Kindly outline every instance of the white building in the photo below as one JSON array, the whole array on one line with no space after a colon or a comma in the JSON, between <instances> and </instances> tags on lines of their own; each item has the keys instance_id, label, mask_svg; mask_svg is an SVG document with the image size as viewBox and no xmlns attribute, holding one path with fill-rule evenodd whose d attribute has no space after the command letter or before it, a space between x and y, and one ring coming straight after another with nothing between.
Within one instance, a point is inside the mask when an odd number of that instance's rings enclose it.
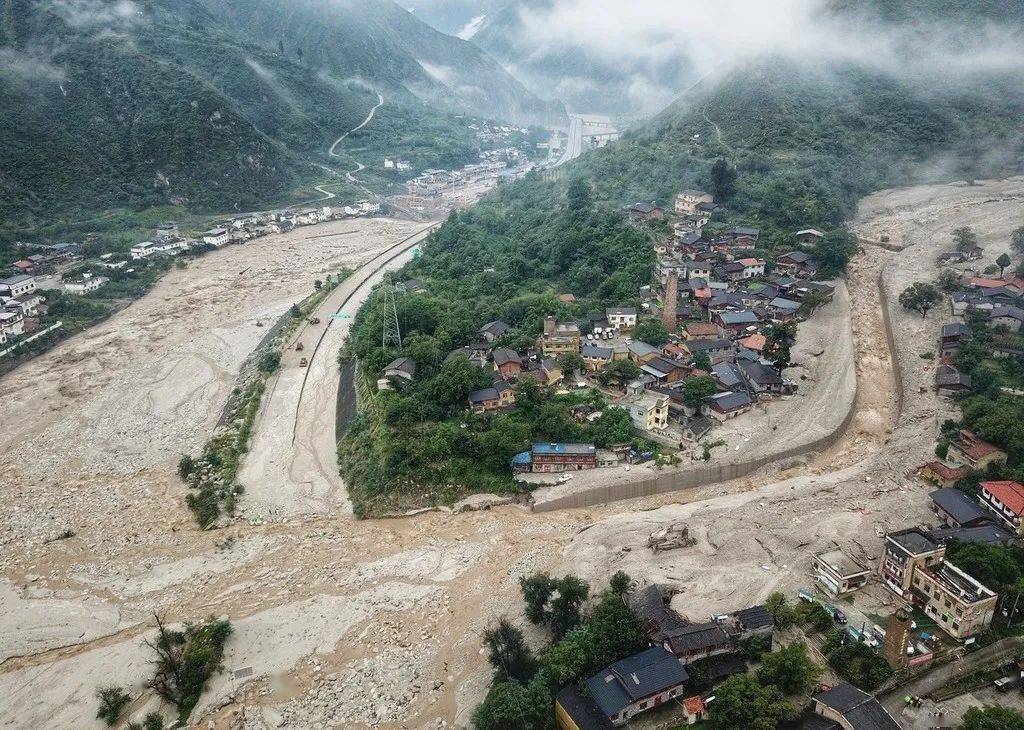
<instances>
[{"instance_id":1,"label":"white building","mask_svg":"<svg viewBox=\"0 0 1024 730\"><path fill-rule=\"evenodd\" d=\"M621 329L631 329L635 327L637 323L637 312L635 308L620 308L608 308L606 311L606 319L611 327Z\"/></svg>"},{"instance_id":2,"label":"white building","mask_svg":"<svg viewBox=\"0 0 1024 730\"><path fill-rule=\"evenodd\" d=\"M0 279L0 295L15 297L32 292L36 290L36 281L35 277L24 274L19 274L8 278Z\"/></svg>"},{"instance_id":3,"label":"white building","mask_svg":"<svg viewBox=\"0 0 1024 730\"><path fill-rule=\"evenodd\" d=\"M0 330L6 335L5 340L23 333L24 319L23 315L19 312L7 310L2 310L0 313Z\"/></svg>"},{"instance_id":4,"label":"white building","mask_svg":"<svg viewBox=\"0 0 1024 730\"><path fill-rule=\"evenodd\" d=\"M742 258L737 262L743 265L743 271L742 278L747 279L765 275L765 261L754 258Z\"/></svg>"},{"instance_id":5,"label":"white building","mask_svg":"<svg viewBox=\"0 0 1024 730\"><path fill-rule=\"evenodd\" d=\"M711 194L703 191L691 190L687 190L679 193L675 200L674 209L677 214L682 215L694 215L697 211L697 206L701 203L711 203L715 200Z\"/></svg>"},{"instance_id":6,"label":"white building","mask_svg":"<svg viewBox=\"0 0 1024 730\"><path fill-rule=\"evenodd\" d=\"M80 295L84 295L97 290L108 282L109 278L102 276L94 276L86 272L80 279L64 282L64 289L69 293Z\"/></svg>"},{"instance_id":7,"label":"white building","mask_svg":"<svg viewBox=\"0 0 1024 730\"><path fill-rule=\"evenodd\" d=\"M221 247L229 243L231 239L230 231L222 227L218 227L205 232L202 238L203 242L216 247Z\"/></svg>"}]
</instances>

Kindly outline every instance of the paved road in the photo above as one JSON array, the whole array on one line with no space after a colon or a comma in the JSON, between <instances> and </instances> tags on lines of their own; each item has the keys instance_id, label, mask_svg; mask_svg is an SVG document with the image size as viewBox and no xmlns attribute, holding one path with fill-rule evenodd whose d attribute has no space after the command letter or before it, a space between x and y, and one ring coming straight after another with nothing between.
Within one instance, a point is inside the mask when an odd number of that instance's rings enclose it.
<instances>
[{"instance_id":1,"label":"paved road","mask_svg":"<svg viewBox=\"0 0 1024 730\"><path fill-rule=\"evenodd\" d=\"M968 674L976 669L995 665L1010 659L1024 646L1024 637L1010 637L966 655L961 659L940 667L909 683L887 693L879 698L882 703L894 717L898 719L905 728L932 727L936 721L928 716L928 712L933 705L927 702L924 708L905 708L904 699L907 694L919 697L925 697L958 677Z\"/></svg>"},{"instance_id":2,"label":"paved road","mask_svg":"<svg viewBox=\"0 0 1024 730\"><path fill-rule=\"evenodd\" d=\"M297 332L285 350L280 370L266 395L255 425L250 449L240 469L239 481L247 490L242 502L244 514L250 518L273 519L332 511L350 515L352 508L337 468L336 441L336 410L339 382L338 353L349 331L352 320L375 286L387 271L397 269L411 259L413 250L439 223L433 223L363 265L326 298L314 314L321 321L317 324L307 324ZM305 345L301 353L295 351L294 344L300 341ZM301 357L308 358L308 367L300 367Z\"/></svg>"}]
</instances>

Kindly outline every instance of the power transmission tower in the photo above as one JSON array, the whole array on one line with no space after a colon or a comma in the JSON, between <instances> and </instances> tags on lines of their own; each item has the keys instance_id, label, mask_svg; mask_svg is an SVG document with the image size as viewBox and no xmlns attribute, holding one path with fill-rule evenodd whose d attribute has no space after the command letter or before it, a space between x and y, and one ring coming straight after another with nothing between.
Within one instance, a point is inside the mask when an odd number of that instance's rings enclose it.
<instances>
[{"instance_id":1,"label":"power transmission tower","mask_svg":"<svg viewBox=\"0 0 1024 730\"><path fill-rule=\"evenodd\" d=\"M392 349L397 350L401 348L401 338L395 296L396 289L391 279L391 274L387 273L384 278L382 286L383 308L382 347L386 350Z\"/></svg>"}]
</instances>

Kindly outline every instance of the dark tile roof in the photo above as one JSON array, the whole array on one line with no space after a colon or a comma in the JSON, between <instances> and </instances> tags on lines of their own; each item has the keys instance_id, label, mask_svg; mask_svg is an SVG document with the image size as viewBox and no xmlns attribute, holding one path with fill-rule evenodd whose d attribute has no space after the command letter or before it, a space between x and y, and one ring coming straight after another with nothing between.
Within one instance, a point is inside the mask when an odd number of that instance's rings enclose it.
<instances>
[{"instance_id":1,"label":"dark tile roof","mask_svg":"<svg viewBox=\"0 0 1024 730\"><path fill-rule=\"evenodd\" d=\"M774 620L771 614L764 605L758 605L737 611L733 614L747 630L754 630L768 626L774 626Z\"/></svg>"},{"instance_id":2,"label":"dark tile roof","mask_svg":"<svg viewBox=\"0 0 1024 730\"><path fill-rule=\"evenodd\" d=\"M714 648L728 643L728 638L721 626L716 621L698 624L691 624L668 633L667 637L670 647L675 654L681 654L698 650Z\"/></svg>"},{"instance_id":3,"label":"dark tile roof","mask_svg":"<svg viewBox=\"0 0 1024 730\"><path fill-rule=\"evenodd\" d=\"M740 391L738 392L728 392L712 395L705 399L709 403L724 411L736 410L744 407L752 403L750 396L745 392Z\"/></svg>"},{"instance_id":4,"label":"dark tile roof","mask_svg":"<svg viewBox=\"0 0 1024 730\"><path fill-rule=\"evenodd\" d=\"M743 655L738 653L732 653L707 657L685 665L690 675L699 675L702 679L712 683L718 680L732 675L745 673L748 667Z\"/></svg>"},{"instance_id":5,"label":"dark tile roof","mask_svg":"<svg viewBox=\"0 0 1024 730\"><path fill-rule=\"evenodd\" d=\"M580 693L575 684L570 684L561 690L556 697L558 703L581 730L612 730L615 726L599 709L591 699L585 697Z\"/></svg>"},{"instance_id":6,"label":"dark tile roof","mask_svg":"<svg viewBox=\"0 0 1024 730\"><path fill-rule=\"evenodd\" d=\"M629 603L631 609L641 624L648 637L654 642L659 643L663 641L667 633L685 627L686 623L679 615L668 606L669 595L660 585L654 584L646 587L631 597Z\"/></svg>"},{"instance_id":7,"label":"dark tile roof","mask_svg":"<svg viewBox=\"0 0 1024 730\"><path fill-rule=\"evenodd\" d=\"M928 495L936 505L958 523L965 524L980 519L986 519L988 514L980 505L971 499L961 490L953 488L942 488L932 492Z\"/></svg>"},{"instance_id":8,"label":"dark tile roof","mask_svg":"<svg viewBox=\"0 0 1024 730\"><path fill-rule=\"evenodd\" d=\"M513 350L506 348L499 348L494 351L493 356L495 365L499 366L512 363L522 363L521 357Z\"/></svg>"},{"instance_id":9,"label":"dark tile roof","mask_svg":"<svg viewBox=\"0 0 1024 730\"><path fill-rule=\"evenodd\" d=\"M1014 535L995 524L984 524L979 526L952 528L941 528L927 532L928 537L936 543L945 543L952 540L965 543L988 544L1008 544L1015 539Z\"/></svg>"},{"instance_id":10,"label":"dark tile roof","mask_svg":"<svg viewBox=\"0 0 1024 730\"><path fill-rule=\"evenodd\" d=\"M873 699L871 695L848 683L842 683L830 689L813 696L813 700L827 706L840 713L844 713L855 708L868 700Z\"/></svg>"},{"instance_id":11,"label":"dark tile roof","mask_svg":"<svg viewBox=\"0 0 1024 730\"><path fill-rule=\"evenodd\" d=\"M688 675L678 659L659 645L643 651L614 663L585 681L596 705L609 717L636 701L682 684L688 680Z\"/></svg>"}]
</instances>

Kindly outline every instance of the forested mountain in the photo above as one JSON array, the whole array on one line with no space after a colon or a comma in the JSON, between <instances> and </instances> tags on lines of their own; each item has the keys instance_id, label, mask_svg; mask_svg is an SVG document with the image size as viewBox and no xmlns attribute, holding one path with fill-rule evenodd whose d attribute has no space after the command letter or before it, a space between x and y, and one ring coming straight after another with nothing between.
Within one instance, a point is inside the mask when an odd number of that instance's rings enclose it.
<instances>
[{"instance_id":1,"label":"forested mountain","mask_svg":"<svg viewBox=\"0 0 1024 730\"><path fill-rule=\"evenodd\" d=\"M310 162L349 163L325 156L332 141L365 118L382 93L387 101L359 141L365 149L410 155L416 152L435 164L457 164L476 155L471 133L450 115L457 111L485 111L490 118L527 117L549 111L474 46L435 32L387 0L273 3L256 0L9 0L0 7L0 135L0 227L13 232L63 214L80 217L107 208L175 204L209 210L246 210L284 197L318 172ZM473 88L465 86L463 74L472 74Z\"/></svg>"}]
</instances>

